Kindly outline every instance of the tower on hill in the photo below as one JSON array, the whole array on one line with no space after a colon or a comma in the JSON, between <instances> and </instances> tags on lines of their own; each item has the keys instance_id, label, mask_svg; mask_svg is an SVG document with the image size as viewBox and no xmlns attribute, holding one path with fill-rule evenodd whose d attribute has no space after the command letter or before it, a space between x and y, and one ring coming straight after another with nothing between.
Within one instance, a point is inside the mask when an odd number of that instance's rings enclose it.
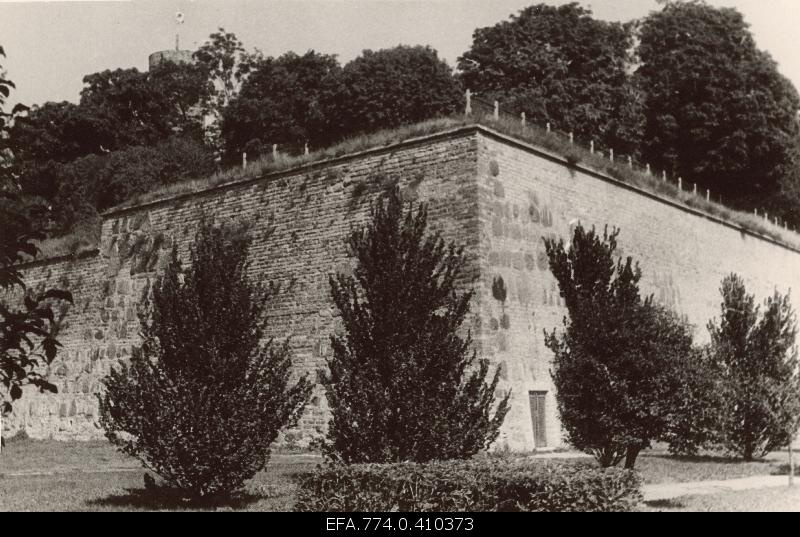
<instances>
[{"instance_id":1,"label":"tower on hill","mask_svg":"<svg viewBox=\"0 0 800 537\"><path fill-rule=\"evenodd\" d=\"M183 13L177 12L175 16L176 27L175 42L175 50L165 50L152 53L149 57L149 69L151 70L162 63L167 62L178 64L185 63L193 63L193 52L188 50L180 50L180 36L179 31L185 20Z\"/></svg>"},{"instance_id":2,"label":"tower on hill","mask_svg":"<svg viewBox=\"0 0 800 537\"><path fill-rule=\"evenodd\" d=\"M149 55L149 69L151 70L162 63L167 62L179 64L184 63L191 63L194 61L192 56L193 52L189 50L179 50L166 50L155 52Z\"/></svg>"}]
</instances>

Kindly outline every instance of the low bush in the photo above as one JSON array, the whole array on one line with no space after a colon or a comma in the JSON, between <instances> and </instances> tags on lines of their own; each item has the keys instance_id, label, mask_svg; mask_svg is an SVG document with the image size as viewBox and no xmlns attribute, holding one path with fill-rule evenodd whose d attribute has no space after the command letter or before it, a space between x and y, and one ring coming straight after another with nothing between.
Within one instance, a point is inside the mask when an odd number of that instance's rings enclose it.
<instances>
[{"instance_id":1,"label":"low bush","mask_svg":"<svg viewBox=\"0 0 800 537\"><path fill-rule=\"evenodd\" d=\"M585 512L632 511L641 501L641 478L634 471L615 468L602 469L586 463L560 464L520 459L489 458L480 460L436 462L424 464L410 463L339 465L320 466L315 473L305 479L300 488L295 510L317 512L384 512L397 511L450 512L519 511L552 512L574 511Z\"/></svg>"}]
</instances>

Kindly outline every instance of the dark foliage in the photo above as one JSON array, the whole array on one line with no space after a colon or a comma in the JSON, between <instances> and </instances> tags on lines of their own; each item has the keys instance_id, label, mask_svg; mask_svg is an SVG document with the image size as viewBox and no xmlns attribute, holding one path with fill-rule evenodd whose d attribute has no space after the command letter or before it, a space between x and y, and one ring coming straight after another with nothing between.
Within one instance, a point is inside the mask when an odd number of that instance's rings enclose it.
<instances>
[{"instance_id":1,"label":"dark foliage","mask_svg":"<svg viewBox=\"0 0 800 537\"><path fill-rule=\"evenodd\" d=\"M198 112L193 114L192 109L198 106L210 90L204 70L198 65L164 62L144 74L136 69L119 69L97 73L84 77L84 87L81 93L81 108L90 111L100 111L114 120L114 142L106 145L106 149L115 149L131 145L149 145L175 134L192 135L198 140L202 132L202 118Z\"/></svg>"},{"instance_id":2,"label":"dark foliage","mask_svg":"<svg viewBox=\"0 0 800 537\"><path fill-rule=\"evenodd\" d=\"M249 75L238 94L223 111L221 131L227 160L233 162L240 160L243 152L247 152L249 159L270 151L272 144L278 144L283 152L299 153L306 142L319 147L327 144L333 134L327 129L328 113L322 101L328 99L327 95L335 91L341 69L335 57L310 51L301 56L290 52L276 58L269 57L254 62Z\"/></svg>"},{"instance_id":3,"label":"dark foliage","mask_svg":"<svg viewBox=\"0 0 800 537\"><path fill-rule=\"evenodd\" d=\"M632 63L633 37L630 24L610 23L592 18L590 10L573 3L557 7L539 4L525 8L518 14L493 26L475 30L471 47L458 61L459 77L463 85L483 98L500 101L504 109L525 112L528 119L541 126L547 123L564 132L573 132L582 140L595 140L601 146L614 149L619 154L636 155L643 129L642 96L626 72Z\"/></svg>"},{"instance_id":4,"label":"dark foliage","mask_svg":"<svg viewBox=\"0 0 800 537\"><path fill-rule=\"evenodd\" d=\"M556 388L558 408L568 441L577 448L593 454L603 467L614 466L624 459L626 468L632 468L639 452L663 434L669 422L671 407L680 386L684 362L692 351L691 329L672 312L654 303L651 298L641 299L638 284L642 273L631 259L614 261L619 230L601 235L577 225L568 247L563 240L544 239L551 270L557 280L569 314L564 320L564 332L545 332L546 345L555 353L552 374Z\"/></svg>"},{"instance_id":5,"label":"dark foliage","mask_svg":"<svg viewBox=\"0 0 800 537\"><path fill-rule=\"evenodd\" d=\"M184 272L174 249L170 263L153 288L153 294L141 316L143 345L134 352L129 363L113 370L105 380L106 391L100 397L100 421L108 438L124 452L136 457L173 487L196 500L225 497L240 490L244 482L265 466L270 453L270 446L281 429L296 422L312 389L306 376L290 384L291 362L287 345L265 340L265 309L275 290L271 287L251 282L246 276L249 235L240 227L216 227L204 223L199 232L192 250L192 264Z\"/></svg>"},{"instance_id":6,"label":"dark foliage","mask_svg":"<svg viewBox=\"0 0 800 537\"><path fill-rule=\"evenodd\" d=\"M202 146L203 128L199 105L210 90L205 72L198 66L165 62L144 73L134 69L109 70L86 76L80 104L63 103L45 103L16 118L10 130L7 145L13 156L13 171L19 180L26 203L41 202L53 208L47 219L38 222L54 233L65 233L78 223L92 220L101 211L131 196L169 182L211 173L211 154Z\"/></svg>"},{"instance_id":7,"label":"dark foliage","mask_svg":"<svg viewBox=\"0 0 800 537\"><path fill-rule=\"evenodd\" d=\"M481 512L490 511L513 512L603 512L635 510L641 499L641 479L634 471L619 469L601 469L580 463L568 464L555 464L538 461L512 460L489 458L482 460L427 463L336 465L322 467L301 485L295 511L340 512Z\"/></svg>"},{"instance_id":8,"label":"dark foliage","mask_svg":"<svg viewBox=\"0 0 800 537\"><path fill-rule=\"evenodd\" d=\"M679 371L680 377L677 390L671 402L669 419L661 440L667 442L671 453L676 455L696 457L702 449L714 449L719 443L720 425L723 418L722 395L722 378L720 369L712 357L708 348L696 349L679 364L684 367Z\"/></svg>"},{"instance_id":9,"label":"dark foliage","mask_svg":"<svg viewBox=\"0 0 800 537\"><path fill-rule=\"evenodd\" d=\"M333 353L322 376L332 414L325 451L330 458L348 463L361 462L427 461L435 459L466 458L491 445L508 410L508 394L495 406L499 370L488 383L489 363L476 357L469 334L464 338L462 327L473 294L455 292L466 260L462 249L445 242L438 233L426 235L427 212L424 206L404 212L397 187L373 207L370 224L352 234L348 243L357 264L353 275L338 274L330 280L333 298L342 318L344 334L332 336Z\"/></svg>"},{"instance_id":10,"label":"dark foliage","mask_svg":"<svg viewBox=\"0 0 800 537\"><path fill-rule=\"evenodd\" d=\"M219 117L223 108L236 96L240 89L242 84L250 72L254 62L259 60L259 53L253 54L246 52L241 41L232 32L227 32L222 28L218 28L217 32L212 33L207 41L194 53L193 57L213 86L213 91L205 95L204 107L207 112Z\"/></svg>"},{"instance_id":11,"label":"dark foliage","mask_svg":"<svg viewBox=\"0 0 800 537\"><path fill-rule=\"evenodd\" d=\"M334 141L360 134L417 122L436 117L449 115L459 110L463 104L462 91L450 68L432 48L420 46L398 46L393 48L375 51L364 50L362 54L344 66L339 77L339 86L325 105L329 115L330 140Z\"/></svg>"},{"instance_id":12,"label":"dark foliage","mask_svg":"<svg viewBox=\"0 0 800 537\"><path fill-rule=\"evenodd\" d=\"M20 398L24 385L31 385L42 391L57 393L57 389L42 370L54 360L60 345L57 339L59 328L73 300L69 292L54 289L34 292L26 289L21 272L17 264L35 257L38 252L34 242L44 237L44 233L37 229L35 222L29 216L27 208L21 207L18 196L8 190L3 190L3 182L0 181L0 262L0 385L4 392L0 401L0 414L12 411L12 402ZM18 298L21 304L16 304Z\"/></svg>"},{"instance_id":13,"label":"dark foliage","mask_svg":"<svg viewBox=\"0 0 800 537\"><path fill-rule=\"evenodd\" d=\"M790 82L778 72L777 65L767 53L757 49L752 35L741 14L736 9L712 7L704 2L668 2L663 9L645 18L640 29L639 55L641 63L636 73L647 93L646 106L647 123L643 150L645 161L722 195L729 201L745 206L761 202L775 192L780 177L788 172L790 154L798 129L796 118L800 102L797 92Z\"/></svg>"},{"instance_id":14,"label":"dark foliage","mask_svg":"<svg viewBox=\"0 0 800 537\"><path fill-rule=\"evenodd\" d=\"M0 414L12 411L12 402L21 398L24 385L31 385L42 391L57 392L56 386L49 382L46 374L40 370L52 362L60 345L56 338L60 324L72 301L71 293L59 290L44 290L35 293L26 289L18 264L36 256L38 252L34 242L43 238L44 234L32 217L30 208L21 203L18 186L9 171L8 154L4 147L0 147L0 385L2 389L0 400ZM10 113L5 113L2 108L14 85L4 75L0 64L0 142L7 140L8 121L21 110L18 106ZM0 46L0 57L4 57L4 51ZM15 304L17 297L22 306Z\"/></svg>"},{"instance_id":15,"label":"dark foliage","mask_svg":"<svg viewBox=\"0 0 800 537\"><path fill-rule=\"evenodd\" d=\"M732 273L723 280L721 289L722 299L720 319L711 321L708 326L712 341L712 356L721 374L722 411L720 415L720 435L723 446L747 460L762 457L777 448L788 444L800 425L800 373L795 342L797 330L794 312L788 296L777 292L765 301L763 312L760 312L753 295L747 294L743 279Z\"/></svg>"}]
</instances>

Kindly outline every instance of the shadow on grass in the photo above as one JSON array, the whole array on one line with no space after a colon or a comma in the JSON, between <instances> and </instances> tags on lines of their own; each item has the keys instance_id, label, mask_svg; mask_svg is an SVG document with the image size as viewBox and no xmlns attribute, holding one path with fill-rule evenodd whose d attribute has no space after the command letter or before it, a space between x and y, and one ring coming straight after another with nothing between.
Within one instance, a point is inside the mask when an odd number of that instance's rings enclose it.
<instances>
[{"instance_id":1,"label":"shadow on grass","mask_svg":"<svg viewBox=\"0 0 800 537\"><path fill-rule=\"evenodd\" d=\"M788 476L790 472L790 467L788 463L786 464L782 464L775 468L771 474L775 476ZM795 466L794 476L800 476L800 466Z\"/></svg>"},{"instance_id":2,"label":"shadow on grass","mask_svg":"<svg viewBox=\"0 0 800 537\"><path fill-rule=\"evenodd\" d=\"M663 499L648 501L644 502L646 506L655 509L680 509L686 507L685 502L680 498L672 498L668 499Z\"/></svg>"},{"instance_id":3,"label":"shadow on grass","mask_svg":"<svg viewBox=\"0 0 800 537\"><path fill-rule=\"evenodd\" d=\"M103 498L87 501L87 505L96 507L133 508L148 510L205 510L228 509L242 509L263 499L265 495L246 492L237 494L231 497L218 497L202 499L189 499L181 491L165 487L158 487L154 488L133 488L125 489L125 494L116 494Z\"/></svg>"},{"instance_id":4,"label":"shadow on grass","mask_svg":"<svg viewBox=\"0 0 800 537\"><path fill-rule=\"evenodd\" d=\"M643 454L642 457L647 458L668 460L680 462L695 463L736 464L748 463L743 458L728 457L721 455L675 455L667 453L660 453L658 454ZM768 464L771 462L762 458L748 462L757 463Z\"/></svg>"}]
</instances>

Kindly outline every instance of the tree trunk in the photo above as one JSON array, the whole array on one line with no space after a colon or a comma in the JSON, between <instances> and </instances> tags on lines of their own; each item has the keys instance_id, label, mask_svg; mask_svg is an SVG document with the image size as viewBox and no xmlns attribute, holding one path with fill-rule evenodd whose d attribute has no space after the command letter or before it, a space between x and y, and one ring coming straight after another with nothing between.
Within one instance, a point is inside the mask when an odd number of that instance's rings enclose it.
<instances>
[{"instance_id":1,"label":"tree trunk","mask_svg":"<svg viewBox=\"0 0 800 537\"><path fill-rule=\"evenodd\" d=\"M635 464L636 459L641 450L641 447L635 446L628 446L626 452L624 469L633 469Z\"/></svg>"}]
</instances>

